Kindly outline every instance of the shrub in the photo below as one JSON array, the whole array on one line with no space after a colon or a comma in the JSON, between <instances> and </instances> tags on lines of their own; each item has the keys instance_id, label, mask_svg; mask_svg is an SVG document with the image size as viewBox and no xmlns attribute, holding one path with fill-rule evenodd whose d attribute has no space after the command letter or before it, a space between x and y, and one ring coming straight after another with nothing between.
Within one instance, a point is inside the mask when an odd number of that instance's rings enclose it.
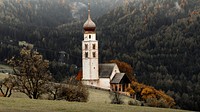
<instances>
[{"instance_id":1,"label":"shrub","mask_svg":"<svg viewBox=\"0 0 200 112\"><path fill-rule=\"evenodd\" d=\"M141 105L141 102L136 100L135 101L131 100L129 102L128 100L128 105L132 105L139 106Z\"/></svg>"},{"instance_id":2,"label":"shrub","mask_svg":"<svg viewBox=\"0 0 200 112\"><path fill-rule=\"evenodd\" d=\"M111 104L123 104L124 102L121 97L121 96L122 95L117 92L111 92L110 95L111 100Z\"/></svg>"},{"instance_id":3,"label":"shrub","mask_svg":"<svg viewBox=\"0 0 200 112\"><path fill-rule=\"evenodd\" d=\"M62 83L58 84L53 84L52 88L51 88L48 90L51 95L50 94L49 99L58 100L74 101L81 102L86 102L88 101L88 97L89 95L88 90L81 82L77 81L76 82L73 78L72 80L68 80Z\"/></svg>"}]
</instances>

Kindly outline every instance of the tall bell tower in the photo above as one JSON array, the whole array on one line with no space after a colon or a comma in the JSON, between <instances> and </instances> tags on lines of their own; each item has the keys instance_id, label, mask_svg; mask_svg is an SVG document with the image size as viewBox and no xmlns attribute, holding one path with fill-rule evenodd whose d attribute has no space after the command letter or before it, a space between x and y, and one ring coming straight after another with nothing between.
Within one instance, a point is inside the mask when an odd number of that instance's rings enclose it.
<instances>
[{"instance_id":1,"label":"tall bell tower","mask_svg":"<svg viewBox=\"0 0 200 112\"><path fill-rule=\"evenodd\" d=\"M98 85L99 75L99 71L98 54L98 41L96 39L96 31L95 33L96 26L94 22L92 20L90 14L90 3L88 3L88 18L86 22L85 22L83 26L84 30L84 40L82 42L82 64L83 74L82 81L85 85L96 86Z\"/></svg>"}]
</instances>

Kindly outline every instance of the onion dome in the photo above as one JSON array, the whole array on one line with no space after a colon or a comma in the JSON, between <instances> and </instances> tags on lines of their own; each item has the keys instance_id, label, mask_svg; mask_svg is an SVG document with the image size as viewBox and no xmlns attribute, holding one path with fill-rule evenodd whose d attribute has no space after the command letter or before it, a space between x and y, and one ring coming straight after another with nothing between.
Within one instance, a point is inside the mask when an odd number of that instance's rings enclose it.
<instances>
[{"instance_id":1,"label":"onion dome","mask_svg":"<svg viewBox=\"0 0 200 112\"><path fill-rule=\"evenodd\" d=\"M88 18L86 22L84 23L83 27L85 31L95 31L96 27L95 23L93 22L90 16L90 8L88 11Z\"/></svg>"}]
</instances>

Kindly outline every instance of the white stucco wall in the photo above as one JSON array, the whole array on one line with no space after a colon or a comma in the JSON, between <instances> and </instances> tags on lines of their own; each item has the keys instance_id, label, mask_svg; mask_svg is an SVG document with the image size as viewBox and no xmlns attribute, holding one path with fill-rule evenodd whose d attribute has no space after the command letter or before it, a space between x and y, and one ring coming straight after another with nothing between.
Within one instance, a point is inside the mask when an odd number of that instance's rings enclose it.
<instances>
[{"instance_id":1,"label":"white stucco wall","mask_svg":"<svg viewBox=\"0 0 200 112\"><path fill-rule=\"evenodd\" d=\"M98 60L96 59L84 59L83 62L83 80L98 80L99 78L99 73L97 72L99 72L98 68L97 64L98 66Z\"/></svg>"},{"instance_id":2,"label":"white stucco wall","mask_svg":"<svg viewBox=\"0 0 200 112\"><path fill-rule=\"evenodd\" d=\"M96 33L85 33L84 36L84 41L89 41L96 40Z\"/></svg>"},{"instance_id":3,"label":"white stucco wall","mask_svg":"<svg viewBox=\"0 0 200 112\"><path fill-rule=\"evenodd\" d=\"M85 85L97 87L99 87L99 83L98 82L100 81L96 80L97 81L93 80L82 80L82 83Z\"/></svg>"},{"instance_id":4,"label":"white stucco wall","mask_svg":"<svg viewBox=\"0 0 200 112\"><path fill-rule=\"evenodd\" d=\"M82 65L83 75L83 79L81 80L98 80L99 78L99 74L98 57L98 41L96 39L96 33L92 32L94 33L85 33L84 36L84 40L82 42ZM92 82L88 82L86 83L90 83ZM95 47L92 46L94 45ZM87 53L87 58L86 56Z\"/></svg>"},{"instance_id":5,"label":"white stucco wall","mask_svg":"<svg viewBox=\"0 0 200 112\"><path fill-rule=\"evenodd\" d=\"M110 90L110 79L108 78L100 78L99 80L98 87L101 87L99 88Z\"/></svg>"},{"instance_id":6,"label":"white stucco wall","mask_svg":"<svg viewBox=\"0 0 200 112\"><path fill-rule=\"evenodd\" d=\"M114 67L114 68L110 77L110 80L112 80L116 73L120 73L119 69L117 65L117 63Z\"/></svg>"}]
</instances>

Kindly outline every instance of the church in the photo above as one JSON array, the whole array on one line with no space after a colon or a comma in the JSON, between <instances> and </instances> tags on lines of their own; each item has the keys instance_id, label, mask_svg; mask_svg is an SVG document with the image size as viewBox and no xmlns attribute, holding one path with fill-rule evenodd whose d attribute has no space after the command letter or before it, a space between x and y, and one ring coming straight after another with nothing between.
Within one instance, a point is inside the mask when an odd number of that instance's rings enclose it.
<instances>
[{"instance_id":1,"label":"church","mask_svg":"<svg viewBox=\"0 0 200 112\"><path fill-rule=\"evenodd\" d=\"M131 86L130 85L131 81L130 80L125 73L121 73L118 68L117 64L113 63L101 64L99 64L98 47L98 41L96 37L96 31L95 33L96 26L95 24L92 20L90 14L90 5L89 3L88 14L88 18L86 22L85 22L83 26L84 30L84 39L82 42L82 80L83 84L97 88L113 91L117 91L121 93L125 93L126 95L126 89Z\"/></svg>"}]
</instances>

